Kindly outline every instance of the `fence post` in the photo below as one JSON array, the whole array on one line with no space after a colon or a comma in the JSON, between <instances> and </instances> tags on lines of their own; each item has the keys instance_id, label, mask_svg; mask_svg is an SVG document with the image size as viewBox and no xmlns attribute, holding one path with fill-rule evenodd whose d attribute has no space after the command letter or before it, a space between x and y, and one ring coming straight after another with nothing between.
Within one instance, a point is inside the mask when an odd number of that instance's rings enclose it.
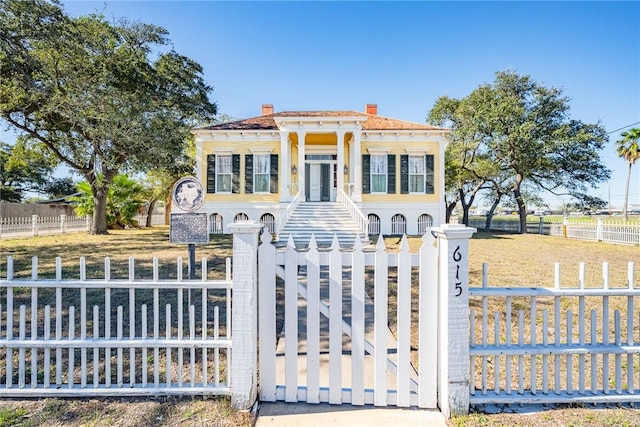
<instances>
[{"instance_id":1,"label":"fence post","mask_svg":"<svg viewBox=\"0 0 640 427\"><path fill-rule=\"evenodd\" d=\"M601 242L603 239L603 220L600 218L597 219L596 232L596 241Z\"/></svg>"},{"instance_id":2,"label":"fence post","mask_svg":"<svg viewBox=\"0 0 640 427\"><path fill-rule=\"evenodd\" d=\"M539 230L538 234L543 235L544 233L544 217L542 216L540 217L539 218Z\"/></svg>"},{"instance_id":3,"label":"fence post","mask_svg":"<svg viewBox=\"0 0 640 427\"><path fill-rule=\"evenodd\" d=\"M257 265L258 235L263 225L252 221L244 222L229 224L229 228L233 236L233 253L232 276L233 277L231 331L233 346L231 353L231 367L230 371L231 385L231 402L233 407L237 409L250 409L257 398Z\"/></svg>"},{"instance_id":4,"label":"fence post","mask_svg":"<svg viewBox=\"0 0 640 427\"><path fill-rule=\"evenodd\" d=\"M568 238L567 237L568 219L566 216L564 218L563 216L562 234L564 239Z\"/></svg>"},{"instance_id":5,"label":"fence post","mask_svg":"<svg viewBox=\"0 0 640 427\"><path fill-rule=\"evenodd\" d=\"M37 236L38 234L38 215L32 215L32 234L33 236Z\"/></svg>"},{"instance_id":6,"label":"fence post","mask_svg":"<svg viewBox=\"0 0 640 427\"><path fill-rule=\"evenodd\" d=\"M62 234L66 233L66 214L62 214L60 215L61 227L61 232Z\"/></svg>"},{"instance_id":7,"label":"fence post","mask_svg":"<svg viewBox=\"0 0 640 427\"><path fill-rule=\"evenodd\" d=\"M466 415L469 410L470 359L469 354L469 306L468 241L477 229L455 224L445 224L432 230L438 239L438 258L439 268L438 299L439 303L438 320L438 404L445 417L449 418L453 415Z\"/></svg>"}]
</instances>

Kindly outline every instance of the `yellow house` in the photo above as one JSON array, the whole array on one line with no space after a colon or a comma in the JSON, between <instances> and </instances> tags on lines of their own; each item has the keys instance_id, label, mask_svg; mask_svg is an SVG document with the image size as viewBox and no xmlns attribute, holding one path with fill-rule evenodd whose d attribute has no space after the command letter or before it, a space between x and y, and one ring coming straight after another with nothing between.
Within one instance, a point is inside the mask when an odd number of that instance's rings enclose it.
<instances>
[{"instance_id":1,"label":"yellow house","mask_svg":"<svg viewBox=\"0 0 640 427\"><path fill-rule=\"evenodd\" d=\"M204 185L206 193L204 205L199 211L211 214L211 232L228 233L228 223L248 219L262 222L274 233L282 232L296 212L306 205L344 207L365 234L422 234L427 226L444 223L444 162L445 136L447 129L379 116L376 104L368 104L364 113L352 111L288 111L275 113L271 104L263 104L261 116L195 129L197 152L197 176Z\"/></svg>"}]
</instances>

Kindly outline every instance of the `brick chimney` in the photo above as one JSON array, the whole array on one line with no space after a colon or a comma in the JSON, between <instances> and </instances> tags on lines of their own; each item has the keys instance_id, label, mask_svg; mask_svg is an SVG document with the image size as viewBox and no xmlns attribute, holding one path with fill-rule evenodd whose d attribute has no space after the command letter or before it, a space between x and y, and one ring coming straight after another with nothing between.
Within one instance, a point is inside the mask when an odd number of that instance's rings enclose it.
<instances>
[{"instance_id":1,"label":"brick chimney","mask_svg":"<svg viewBox=\"0 0 640 427\"><path fill-rule=\"evenodd\" d=\"M262 104L262 116L273 114L274 112L273 104Z\"/></svg>"},{"instance_id":2,"label":"brick chimney","mask_svg":"<svg viewBox=\"0 0 640 427\"><path fill-rule=\"evenodd\" d=\"M366 114L377 115L377 104L366 104L366 106L365 110Z\"/></svg>"}]
</instances>

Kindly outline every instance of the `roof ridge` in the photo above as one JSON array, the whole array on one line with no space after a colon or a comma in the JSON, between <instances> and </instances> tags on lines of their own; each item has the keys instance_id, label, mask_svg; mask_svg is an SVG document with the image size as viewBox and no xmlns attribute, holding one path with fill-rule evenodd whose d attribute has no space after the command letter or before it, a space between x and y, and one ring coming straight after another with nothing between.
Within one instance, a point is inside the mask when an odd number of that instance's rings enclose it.
<instances>
[{"instance_id":1,"label":"roof ridge","mask_svg":"<svg viewBox=\"0 0 640 427\"><path fill-rule=\"evenodd\" d=\"M219 124L211 125L195 129L196 130L274 130L278 129L275 119L288 117L316 119L320 120L325 119L333 119L338 120L342 117L358 117L367 118L363 122L363 131L372 130L448 130L445 128L434 126L428 124L399 119L363 112L359 112L351 110L292 110L290 111L282 111Z\"/></svg>"}]
</instances>

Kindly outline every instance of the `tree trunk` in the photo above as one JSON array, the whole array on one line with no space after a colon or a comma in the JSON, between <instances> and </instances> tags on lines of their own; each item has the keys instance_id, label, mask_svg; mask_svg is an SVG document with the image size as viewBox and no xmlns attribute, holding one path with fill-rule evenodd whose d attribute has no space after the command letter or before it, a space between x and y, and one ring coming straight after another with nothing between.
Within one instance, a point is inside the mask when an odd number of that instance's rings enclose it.
<instances>
[{"instance_id":1,"label":"tree trunk","mask_svg":"<svg viewBox=\"0 0 640 427\"><path fill-rule=\"evenodd\" d=\"M485 228L485 232L489 232L490 230L492 219L494 215L494 213L498 206L500 202L502 196L498 196L494 201L491 207L488 212L486 219Z\"/></svg>"},{"instance_id":2,"label":"tree trunk","mask_svg":"<svg viewBox=\"0 0 640 427\"><path fill-rule=\"evenodd\" d=\"M462 221L465 226L469 226L469 211L472 205L475 198L475 194L472 194L469 199L469 200L468 204L465 199L464 195L460 189L460 201L463 211L463 217Z\"/></svg>"},{"instance_id":3,"label":"tree trunk","mask_svg":"<svg viewBox=\"0 0 640 427\"><path fill-rule=\"evenodd\" d=\"M624 221L628 221L628 205L629 189L631 174L632 163L630 161L629 164L626 183L625 191L625 195L623 211L623 215Z\"/></svg>"},{"instance_id":4,"label":"tree trunk","mask_svg":"<svg viewBox=\"0 0 640 427\"><path fill-rule=\"evenodd\" d=\"M527 234L527 211L526 206L522 197L520 190L520 182L517 182L515 187L513 191L515 199L517 204L519 216L520 226L520 234Z\"/></svg>"},{"instance_id":5,"label":"tree trunk","mask_svg":"<svg viewBox=\"0 0 640 427\"><path fill-rule=\"evenodd\" d=\"M450 223L450 221L453 211L455 208L457 204L457 200L456 202L450 203L446 205L446 223Z\"/></svg>"},{"instance_id":6,"label":"tree trunk","mask_svg":"<svg viewBox=\"0 0 640 427\"><path fill-rule=\"evenodd\" d=\"M165 225L170 225L170 217L172 202L172 196L171 191L165 198Z\"/></svg>"},{"instance_id":7,"label":"tree trunk","mask_svg":"<svg viewBox=\"0 0 640 427\"><path fill-rule=\"evenodd\" d=\"M150 228L148 227L152 227L152 217L154 208L157 201L156 200L152 200L151 202L150 200L149 206L147 212L145 227Z\"/></svg>"},{"instance_id":8,"label":"tree trunk","mask_svg":"<svg viewBox=\"0 0 640 427\"><path fill-rule=\"evenodd\" d=\"M107 227L106 213L107 203L107 197L108 189L103 187L92 186L93 199L94 203L93 221L90 234L108 234Z\"/></svg>"}]
</instances>

